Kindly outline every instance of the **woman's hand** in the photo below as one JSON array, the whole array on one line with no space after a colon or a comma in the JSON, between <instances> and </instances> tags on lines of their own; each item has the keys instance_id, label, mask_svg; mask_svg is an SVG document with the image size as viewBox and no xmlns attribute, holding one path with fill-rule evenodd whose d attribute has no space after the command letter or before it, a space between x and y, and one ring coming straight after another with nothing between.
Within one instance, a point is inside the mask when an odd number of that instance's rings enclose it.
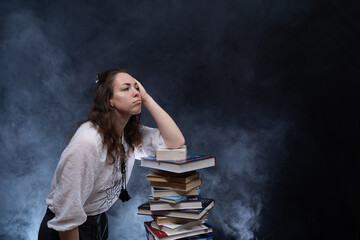
<instances>
[{"instance_id":1,"label":"woman's hand","mask_svg":"<svg viewBox=\"0 0 360 240\"><path fill-rule=\"evenodd\" d=\"M185 140L180 130L176 124L170 116L155 102L151 96L147 94L145 90L139 82L137 81L143 104L147 109L150 113L155 121L167 147L170 148L179 148L185 144Z\"/></svg>"},{"instance_id":2,"label":"woman's hand","mask_svg":"<svg viewBox=\"0 0 360 240\"><path fill-rule=\"evenodd\" d=\"M135 80L138 85L141 98L142 102L142 103L146 102L149 96L148 94L142 85L139 81L135 79Z\"/></svg>"},{"instance_id":3,"label":"woman's hand","mask_svg":"<svg viewBox=\"0 0 360 240\"><path fill-rule=\"evenodd\" d=\"M59 234L60 239L63 240L79 240L79 236L78 227L75 228L71 230L60 232L58 232Z\"/></svg>"}]
</instances>

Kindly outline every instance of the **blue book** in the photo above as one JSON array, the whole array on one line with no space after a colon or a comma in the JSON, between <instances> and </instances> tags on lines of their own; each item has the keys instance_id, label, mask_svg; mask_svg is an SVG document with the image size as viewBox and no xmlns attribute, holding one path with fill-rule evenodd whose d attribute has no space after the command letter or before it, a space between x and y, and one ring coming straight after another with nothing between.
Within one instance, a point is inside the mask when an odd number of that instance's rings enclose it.
<instances>
[{"instance_id":1,"label":"blue book","mask_svg":"<svg viewBox=\"0 0 360 240\"><path fill-rule=\"evenodd\" d=\"M188 240L211 240L213 239L211 235L212 234L207 233L206 234L196 235L198 236L189 237Z\"/></svg>"},{"instance_id":2,"label":"blue book","mask_svg":"<svg viewBox=\"0 0 360 240\"><path fill-rule=\"evenodd\" d=\"M164 197L159 197L155 198L156 199L157 199L164 202L173 203L177 203L183 201L187 199L187 196L162 196ZM149 199L152 200L154 200L152 193L149 194Z\"/></svg>"},{"instance_id":3,"label":"blue book","mask_svg":"<svg viewBox=\"0 0 360 240\"><path fill-rule=\"evenodd\" d=\"M178 161L157 161L155 156L149 157L145 157L141 158L141 166L146 167L177 173L182 173L200 169L215 166L215 156L208 155L188 154L187 159Z\"/></svg>"}]
</instances>

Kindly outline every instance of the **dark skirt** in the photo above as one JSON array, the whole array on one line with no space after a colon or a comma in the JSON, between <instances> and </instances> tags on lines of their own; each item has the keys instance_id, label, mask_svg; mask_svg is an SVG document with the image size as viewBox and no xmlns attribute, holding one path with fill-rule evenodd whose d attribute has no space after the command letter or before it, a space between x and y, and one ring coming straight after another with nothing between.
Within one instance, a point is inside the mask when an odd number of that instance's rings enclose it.
<instances>
[{"instance_id":1,"label":"dark skirt","mask_svg":"<svg viewBox=\"0 0 360 240\"><path fill-rule=\"evenodd\" d=\"M108 220L105 212L98 215L92 216L88 216L86 222L79 226L78 228L80 240L108 240ZM44 217L41 223L39 231L38 240L60 240L59 233L55 230L51 229L47 227L47 222L56 216L51 210L47 209Z\"/></svg>"}]
</instances>

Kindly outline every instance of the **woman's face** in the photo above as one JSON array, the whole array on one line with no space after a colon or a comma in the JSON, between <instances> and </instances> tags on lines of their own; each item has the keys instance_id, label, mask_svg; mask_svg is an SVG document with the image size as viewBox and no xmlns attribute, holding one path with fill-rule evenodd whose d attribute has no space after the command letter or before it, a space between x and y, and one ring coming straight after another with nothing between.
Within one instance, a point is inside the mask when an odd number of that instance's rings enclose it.
<instances>
[{"instance_id":1,"label":"woman's face","mask_svg":"<svg viewBox=\"0 0 360 240\"><path fill-rule=\"evenodd\" d=\"M122 114L131 114L129 115L139 114L141 111L141 104L142 106L141 96L139 91L139 87L137 83L133 77L126 73L117 73L114 78L113 87L113 95L110 101L110 105Z\"/></svg>"}]
</instances>

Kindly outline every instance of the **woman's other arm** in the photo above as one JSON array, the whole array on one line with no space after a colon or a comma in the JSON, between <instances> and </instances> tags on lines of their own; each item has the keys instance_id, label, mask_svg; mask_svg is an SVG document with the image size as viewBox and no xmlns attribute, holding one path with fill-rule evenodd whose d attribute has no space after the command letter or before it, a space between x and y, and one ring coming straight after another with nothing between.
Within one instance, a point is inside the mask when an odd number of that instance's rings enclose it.
<instances>
[{"instance_id":1,"label":"woman's other arm","mask_svg":"<svg viewBox=\"0 0 360 240\"><path fill-rule=\"evenodd\" d=\"M78 227L75 228L71 230L59 232L60 239L63 240L79 240L79 238Z\"/></svg>"},{"instance_id":2,"label":"woman's other arm","mask_svg":"<svg viewBox=\"0 0 360 240\"><path fill-rule=\"evenodd\" d=\"M167 147L170 148L179 148L186 143L182 133L176 124L170 116L161 108L145 90L139 82L138 82L143 105L147 108L153 118L154 119Z\"/></svg>"}]
</instances>

